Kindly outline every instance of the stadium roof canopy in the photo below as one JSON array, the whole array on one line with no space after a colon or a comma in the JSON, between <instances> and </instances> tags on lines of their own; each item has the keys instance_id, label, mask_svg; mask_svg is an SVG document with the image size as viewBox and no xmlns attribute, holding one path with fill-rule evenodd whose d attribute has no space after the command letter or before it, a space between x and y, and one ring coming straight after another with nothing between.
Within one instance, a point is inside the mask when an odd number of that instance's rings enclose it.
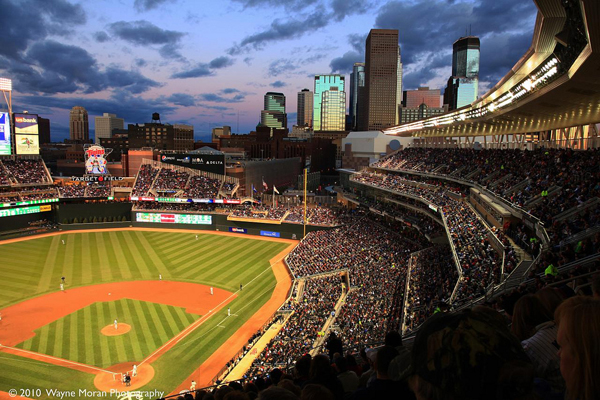
<instances>
[{"instance_id":1,"label":"stadium roof canopy","mask_svg":"<svg viewBox=\"0 0 600 400\"><path fill-rule=\"evenodd\" d=\"M591 124L600 122L600 49L600 0L535 0L538 12L531 46L511 70L487 93L472 104L446 114L390 128L383 130L387 135L430 137L475 136L529 133Z\"/></svg>"},{"instance_id":2,"label":"stadium roof canopy","mask_svg":"<svg viewBox=\"0 0 600 400\"><path fill-rule=\"evenodd\" d=\"M205 146L191 151L190 150L188 154L196 154L215 155L220 155L224 154L223 152L207 146Z\"/></svg>"}]
</instances>

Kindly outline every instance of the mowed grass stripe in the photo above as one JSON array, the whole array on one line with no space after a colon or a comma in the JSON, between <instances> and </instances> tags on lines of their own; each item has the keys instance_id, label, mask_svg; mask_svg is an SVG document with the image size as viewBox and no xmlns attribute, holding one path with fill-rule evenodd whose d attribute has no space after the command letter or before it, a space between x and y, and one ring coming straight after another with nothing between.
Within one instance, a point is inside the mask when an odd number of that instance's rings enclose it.
<instances>
[{"instance_id":1,"label":"mowed grass stripe","mask_svg":"<svg viewBox=\"0 0 600 400\"><path fill-rule=\"evenodd\" d=\"M47 255L44 263L43 263L38 286L36 292L40 293L48 290L51 286L52 276L54 272L55 265L58 249L60 242L57 235L52 238L51 246L49 247Z\"/></svg>"},{"instance_id":2,"label":"mowed grass stripe","mask_svg":"<svg viewBox=\"0 0 600 400\"><path fill-rule=\"evenodd\" d=\"M108 248L105 240L105 236L103 232L97 232L92 235L92 239L97 245L96 249L98 253L95 264L100 270L101 278L103 282L112 281L113 279L112 266L105 254Z\"/></svg>"},{"instance_id":3,"label":"mowed grass stripe","mask_svg":"<svg viewBox=\"0 0 600 400\"><path fill-rule=\"evenodd\" d=\"M135 360L142 360L145 352L142 351L141 344L144 343L143 340L138 340L137 336L142 332L139 328L133 321L136 321L132 318L132 314L130 310L130 307L132 300L126 299L122 302L123 310L123 318L127 321L131 321L132 326L130 342L130 346L134 361ZM140 339L144 338L139 338Z\"/></svg>"},{"instance_id":4,"label":"mowed grass stripe","mask_svg":"<svg viewBox=\"0 0 600 400\"><path fill-rule=\"evenodd\" d=\"M134 300L132 303L134 315L135 314L135 318L139 321L140 325L139 327L144 338L144 342L147 343L148 348L150 349L158 347L149 325L148 326L148 321L144 317L144 311L141 305L141 301Z\"/></svg>"},{"instance_id":5,"label":"mowed grass stripe","mask_svg":"<svg viewBox=\"0 0 600 400\"><path fill-rule=\"evenodd\" d=\"M221 279L226 281L233 280L234 278L238 279L241 283L249 281L248 277L254 277L269 267L269 264L265 260L268 255L272 252L274 247L268 245L263 247L255 252L251 257L248 257L244 260L239 257L234 257L229 264L230 266L223 275ZM249 266L241 274L234 266L243 262ZM213 277L209 274L209 278Z\"/></svg>"},{"instance_id":6,"label":"mowed grass stripe","mask_svg":"<svg viewBox=\"0 0 600 400\"><path fill-rule=\"evenodd\" d=\"M129 334L120 336L111 337L113 344L112 348L112 352L115 353L116 351L116 361L123 361L127 359L127 353L125 349L124 342L125 337L129 338ZM117 307L122 302L108 302L104 304L108 305L110 315L114 315L118 320L125 322L123 316L122 307ZM131 320L126 322L130 325L132 324Z\"/></svg>"},{"instance_id":7,"label":"mowed grass stripe","mask_svg":"<svg viewBox=\"0 0 600 400\"><path fill-rule=\"evenodd\" d=\"M182 274L182 277L188 277L193 276L193 269L199 264L203 265L207 273L210 270L211 266L217 266L221 265L235 254L237 255L237 258L242 258L251 253L260 247L260 243L250 242L243 246L227 249L224 248L216 249L220 254L216 256L210 257L210 261L204 261L204 256L199 260L193 260L178 267L179 272Z\"/></svg>"},{"instance_id":8,"label":"mowed grass stripe","mask_svg":"<svg viewBox=\"0 0 600 400\"><path fill-rule=\"evenodd\" d=\"M89 284L94 282L94 278L93 274L92 265L97 266L96 261L95 263L89 262L82 262L80 266L82 270L82 274L81 283L84 284ZM90 233L81 233L81 243L82 249L90 249Z\"/></svg>"},{"instance_id":9,"label":"mowed grass stripe","mask_svg":"<svg viewBox=\"0 0 600 400\"><path fill-rule=\"evenodd\" d=\"M82 361L79 357L80 352L79 349L81 343L80 339L82 339L78 331L78 320L79 312L76 312L69 315L68 317L70 320L70 329L68 333L72 344L69 348L69 359L73 360ZM81 358L85 360L85 357Z\"/></svg>"},{"instance_id":10,"label":"mowed grass stripe","mask_svg":"<svg viewBox=\"0 0 600 400\"><path fill-rule=\"evenodd\" d=\"M100 348L100 367L106 367L112 365L111 361L109 344L108 337L99 333L100 343L99 350ZM99 324L101 328L113 322L110 318L110 316L105 316L104 307L104 303L96 303L92 305L96 310L98 317Z\"/></svg>"},{"instance_id":11,"label":"mowed grass stripe","mask_svg":"<svg viewBox=\"0 0 600 400\"><path fill-rule=\"evenodd\" d=\"M132 237L129 233L125 236L125 232L116 232L119 238L121 243L123 243L127 251L131 256L129 260L131 264L133 264L137 270L137 272L133 272L134 276L138 276L141 278L146 278L146 279L150 277L150 272L144 261L144 257L143 257L135 243L133 242Z\"/></svg>"},{"instance_id":12,"label":"mowed grass stripe","mask_svg":"<svg viewBox=\"0 0 600 400\"><path fill-rule=\"evenodd\" d=\"M69 279L73 279L73 267L75 263L75 258L76 246L80 245L79 241L81 237L77 236L72 236L71 240L67 241L65 245L60 244L60 250L63 254L63 259L61 263L60 262L61 267L60 271L62 276L69 277Z\"/></svg>"},{"instance_id":13,"label":"mowed grass stripe","mask_svg":"<svg viewBox=\"0 0 600 400\"><path fill-rule=\"evenodd\" d=\"M158 304L156 311L159 317L163 323L163 325L168 337L171 338L175 336L179 331L177 324L170 309L166 305L162 304Z\"/></svg>"},{"instance_id":14,"label":"mowed grass stripe","mask_svg":"<svg viewBox=\"0 0 600 400\"><path fill-rule=\"evenodd\" d=\"M118 239L117 232L108 232L109 237L112 248L117 258L115 267L117 267L121 272L123 279L127 280L132 279L133 275L132 271L128 263L128 259L124 253L121 244Z\"/></svg>"},{"instance_id":15,"label":"mowed grass stripe","mask_svg":"<svg viewBox=\"0 0 600 400\"><path fill-rule=\"evenodd\" d=\"M159 316L157 312L155 304L146 303L141 304L146 306L152 322L151 322L155 329L156 334L158 334L160 341L164 343L171 337L166 331L163 325L163 322Z\"/></svg>"},{"instance_id":16,"label":"mowed grass stripe","mask_svg":"<svg viewBox=\"0 0 600 400\"><path fill-rule=\"evenodd\" d=\"M227 243L226 237L216 237L218 238L202 241L204 243L196 245L197 242L189 243L185 246L179 246L176 252L171 252L170 260L172 264L177 264L184 263L189 260L191 256L195 257L199 254L206 254L206 256L216 253L225 246L220 245Z\"/></svg>"},{"instance_id":17,"label":"mowed grass stripe","mask_svg":"<svg viewBox=\"0 0 600 400\"><path fill-rule=\"evenodd\" d=\"M96 349L95 338L98 332L92 332L92 326L94 319L92 319L92 307L86 307L82 310L83 312L83 319L88 323L84 323L84 335L83 342L86 348L85 355L85 363L91 365L95 365L95 357Z\"/></svg>"},{"instance_id":18,"label":"mowed grass stripe","mask_svg":"<svg viewBox=\"0 0 600 400\"><path fill-rule=\"evenodd\" d=\"M252 243L242 251L227 251L219 257L214 259L209 263L207 263L204 274L205 279L211 280L218 276L223 274L224 271L228 270L228 266L236 267L239 265L244 265L249 266L247 261L250 256L253 260L255 258L250 255L257 253L264 254L260 249L262 245L259 241Z\"/></svg>"},{"instance_id":19,"label":"mowed grass stripe","mask_svg":"<svg viewBox=\"0 0 600 400\"><path fill-rule=\"evenodd\" d=\"M219 241L220 238L222 242L224 237L208 235L204 236L199 236L199 240L195 240L195 236L177 235L177 237L170 241L158 246L163 250L164 255L170 259L168 260L174 261L173 256L180 253L182 249L188 249L192 247L206 247L210 242Z\"/></svg>"},{"instance_id":20,"label":"mowed grass stripe","mask_svg":"<svg viewBox=\"0 0 600 400\"><path fill-rule=\"evenodd\" d=\"M135 234L135 238L137 238L138 242L142 247L144 249L144 253L148 255L158 273L162 274L163 278L167 278L171 276L169 270L162 260L162 257L157 254L150 243L146 239L142 232L137 231Z\"/></svg>"}]
</instances>

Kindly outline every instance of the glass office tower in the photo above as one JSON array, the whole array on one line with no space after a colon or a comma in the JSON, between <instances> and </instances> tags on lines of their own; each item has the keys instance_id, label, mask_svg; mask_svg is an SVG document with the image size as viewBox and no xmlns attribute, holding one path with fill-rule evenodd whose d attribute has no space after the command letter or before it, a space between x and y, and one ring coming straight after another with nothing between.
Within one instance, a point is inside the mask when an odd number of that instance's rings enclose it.
<instances>
[{"instance_id":1,"label":"glass office tower","mask_svg":"<svg viewBox=\"0 0 600 400\"><path fill-rule=\"evenodd\" d=\"M272 92L267 92L264 97L264 110L261 111L261 124L273 128L287 128L287 119L285 97L284 93Z\"/></svg>"},{"instance_id":2,"label":"glass office tower","mask_svg":"<svg viewBox=\"0 0 600 400\"><path fill-rule=\"evenodd\" d=\"M353 70L350 76L350 97L349 114L351 122L350 128L354 131L357 127L358 121L358 105L359 99L358 95L359 91L359 87L364 88L365 84L365 63L354 63Z\"/></svg>"},{"instance_id":3,"label":"glass office tower","mask_svg":"<svg viewBox=\"0 0 600 400\"><path fill-rule=\"evenodd\" d=\"M345 130L345 77L338 74L330 75L315 75L314 100L314 115L313 122L315 131L323 131L323 120L327 121L326 125L329 130ZM344 92L343 96L338 93L332 94L327 97L327 109L323 110L322 105L324 93L329 91L338 92ZM340 126L329 121L340 121L344 121ZM344 102L334 106L333 101ZM340 115L329 115L329 113L336 113Z\"/></svg>"},{"instance_id":4,"label":"glass office tower","mask_svg":"<svg viewBox=\"0 0 600 400\"><path fill-rule=\"evenodd\" d=\"M479 69L480 47L480 42L479 37L469 36L458 39L453 45L452 77L448 80L448 84L444 96L444 103L449 105L450 110L456 109L470 104L476 100L478 95Z\"/></svg>"}]
</instances>

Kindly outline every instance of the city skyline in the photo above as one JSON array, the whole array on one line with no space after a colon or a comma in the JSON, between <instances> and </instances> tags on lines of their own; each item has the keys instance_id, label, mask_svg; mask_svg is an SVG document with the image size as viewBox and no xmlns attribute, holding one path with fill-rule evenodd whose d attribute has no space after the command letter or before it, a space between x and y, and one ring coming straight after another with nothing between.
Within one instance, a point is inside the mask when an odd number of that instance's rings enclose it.
<instances>
[{"instance_id":1,"label":"city skyline","mask_svg":"<svg viewBox=\"0 0 600 400\"><path fill-rule=\"evenodd\" d=\"M247 133L258 124L264 93L268 91L283 92L289 100L287 107L290 128L296 121L296 92L311 87L315 74L344 74L348 80L354 62L364 62L365 41L370 28L398 29L404 67L403 89L415 89L420 86L443 89L451 71L452 43L470 31L481 39L480 95L495 84L514 64L530 45L536 12L534 2L510 0L502 4L481 0L352 1L330 0L230 0L196 7L192 0L118 0L78 3L61 0L5 1L2 18L3 45L0 49L0 76L13 79L13 108L16 113L25 110L51 120L53 141L68 138L69 110L75 106L84 106L89 114L92 133L94 117L107 113L115 113L127 123L149 123L152 112L159 112L164 122L194 125L196 137L206 139L214 126L230 125L235 133Z\"/></svg>"}]
</instances>

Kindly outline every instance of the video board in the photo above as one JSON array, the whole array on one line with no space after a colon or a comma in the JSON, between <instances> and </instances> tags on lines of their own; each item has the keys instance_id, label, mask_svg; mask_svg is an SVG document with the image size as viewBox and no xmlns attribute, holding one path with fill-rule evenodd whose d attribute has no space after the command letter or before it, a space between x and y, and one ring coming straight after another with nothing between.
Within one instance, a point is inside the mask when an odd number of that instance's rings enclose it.
<instances>
[{"instance_id":1,"label":"video board","mask_svg":"<svg viewBox=\"0 0 600 400\"><path fill-rule=\"evenodd\" d=\"M192 214L179 214L157 213L136 213L136 222L157 223L166 223L183 224L206 225L212 224L212 216L208 215Z\"/></svg>"},{"instance_id":2,"label":"video board","mask_svg":"<svg viewBox=\"0 0 600 400\"><path fill-rule=\"evenodd\" d=\"M7 112L1 112L0 115L0 155L11 155L11 130L10 119Z\"/></svg>"},{"instance_id":3,"label":"video board","mask_svg":"<svg viewBox=\"0 0 600 400\"><path fill-rule=\"evenodd\" d=\"M23 155L36 155L40 153L39 140L39 136L38 115L34 114L24 114L14 113L14 120L15 146L16 154Z\"/></svg>"}]
</instances>

